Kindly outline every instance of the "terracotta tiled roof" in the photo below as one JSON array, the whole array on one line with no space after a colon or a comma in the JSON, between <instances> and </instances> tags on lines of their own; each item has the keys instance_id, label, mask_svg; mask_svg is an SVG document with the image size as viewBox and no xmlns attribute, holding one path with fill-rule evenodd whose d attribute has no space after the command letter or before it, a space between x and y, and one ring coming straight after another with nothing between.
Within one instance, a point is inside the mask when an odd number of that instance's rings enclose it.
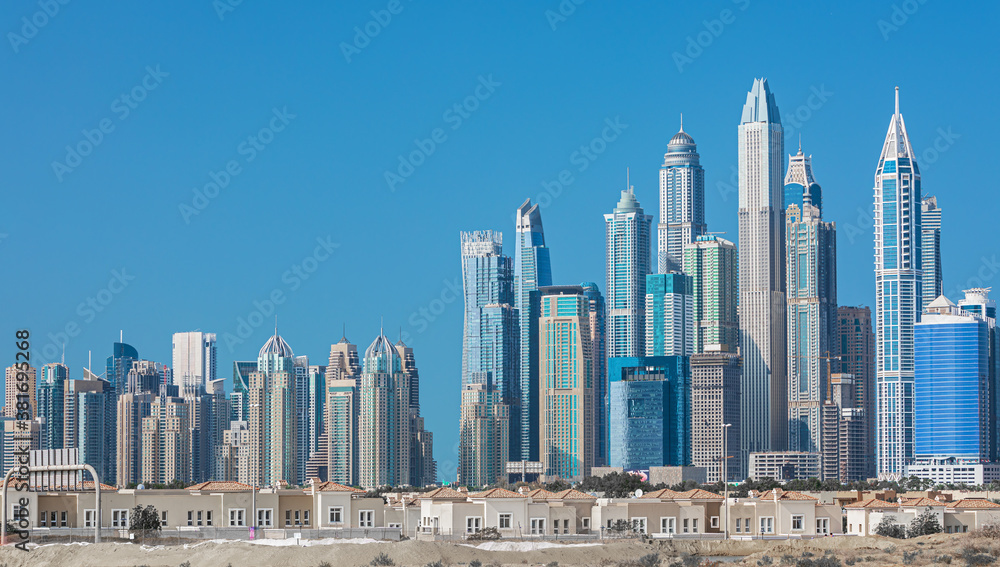
<instances>
[{"instance_id":1,"label":"terracotta tiled roof","mask_svg":"<svg viewBox=\"0 0 1000 567\"><path fill-rule=\"evenodd\" d=\"M929 506L947 506L947 503L924 497L918 498L902 498L902 506L914 506L920 507Z\"/></svg>"},{"instance_id":2,"label":"terracotta tiled roof","mask_svg":"<svg viewBox=\"0 0 1000 567\"><path fill-rule=\"evenodd\" d=\"M648 499L674 499L678 498L681 493L676 492L669 489L661 489L652 491L643 495L639 498Z\"/></svg>"},{"instance_id":3,"label":"terracotta tiled roof","mask_svg":"<svg viewBox=\"0 0 1000 567\"><path fill-rule=\"evenodd\" d=\"M787 501L817 501L817 498L795 491L788 491L778 488L777 493L778 500ZM751 493L750 497L762 500L774 500L774 493L770 491L762 491L755 493Z\"/></svg>"},{"instance_id":4,"label":"terracotta tiled roof","mask_svg":"<svg viewBox=\"0 0 1000 567\"><path fill-rule=\"evenodd\" d=\"M596 497L586 493L573 489L568 489L554 494L553 498L561 500L596 500Z\"/></svg>"},{"instance_id":5,"label":"terracotta tiled roof","mask_svg":"<svg viewBox=\"0 0 1000 567\"><path fill-rule=\"evenodd\" d=\"M679 493L678 498L683 499L723 499L723 496L703 489L694 489L686 492Z\"/></svg>"},{"instance_id":6,"label":"terracotta tiled roof","mask_svg":"<svg viewBox=\"0 0 1000 567\"><path fill-rule=\"evenodd\" d=\"M898 508L898 504L885 501L874 498L870 498L862 501L848 504L844 508L851 508L855 509L862 508L877 509Z\"/></svg>"},{"instance_id":7,"label":"terracotta tiled roof","mask_svg":"<svg viewBox=\"0 0 1000 567\"><path fill-rule=\"evenodd\" d=\"M419 499L466 499L470 495L455 490L448 487L442 487L423 494Z\"/></svg>"},{"instance_id":8,"label":"terracotta tiled roof","mask_svg":"<svg viewBox=\"0 0 1000 567\"><path fill-rule=\"evenodd\" d=\"M1000 508L1000 504L985 499L967 498L968 499L963 499L947 504L948 508L973 509L988 509Z\"/></svg>"},{"instance_id":9,"label":"terracotta tiled roof","mask_svg":"<svg viewBox=\"0 0 1000 567\"><path fill-rule=\"evenodd\" d=\"M472 498L525 498L528 496L500 488L494 488L489 490L468 495Z\"/></svg>"},{"instance_id":10,"label":"terracotta tiled roof","mask_svg":"<svg viewBox=\"0 0 1000 567\"><path fill-rule=\"evenodd\" d=\"M348 486L338 483L330 481L319 483L315 485L317 491L324 492L341 492L362 493L366 492L364 490ZM304 491L309 492L308 488Z\"/></svg>"},{"instance_id":11,"label":"terracotta tiled roof","mask_svg":"<svg viewBox=\"0 0 1000 567\"><path fill-rule=\"evenodd\" d=\"M531 497L534 501L542 501L550 499L555 499L555 494L546 490L542 489L536 489L527 493L527 496Z\"/></svg>"},{"instance_id":12,"label":"terracotta tiled roof","mask_svg":"<svg viewBox=\"0 0 1000 567\"><path fill-rule=\"evenodd\" d=\"M185 490L192 491L230 492L243 491L252 491L254 488L249 485L237 482L217 481L209 481L186 487Z\"/></svg>"}]
</instances>

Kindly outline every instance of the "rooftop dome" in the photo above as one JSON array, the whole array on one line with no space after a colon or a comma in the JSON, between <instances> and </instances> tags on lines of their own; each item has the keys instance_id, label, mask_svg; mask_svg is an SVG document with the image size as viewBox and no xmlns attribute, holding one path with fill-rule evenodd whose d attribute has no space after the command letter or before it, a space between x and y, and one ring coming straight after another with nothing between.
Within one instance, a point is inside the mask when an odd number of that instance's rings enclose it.
<instances>
[{"instance_id":1,"label":"rooftop dome","mask_svg":"<svg viewBox=\"0 0 1000 567\"><path fill-rule=\"evenodd\" d=\"M681 130L670 139L669 145L695 145L695 142L692 137L681 129Z\"/></svg>"},{"instance_id":2,"label":"rooftop dome","mask_svg":"<svg viewBox=\"0 0 1000 567\"><path fill-rule=\"evenodd\" d=\"M275 332L262 347L259 352L258 358L264 358L270 355L276 355L283 357L291 358L294 356L291 348L283 338Z\"/></svg>"},{"instance_id":3,"label":"rooftop dome","mask_svg":"<svg viewBox=\"0 0 1000 567\"><path fill-rule=\"evenodd\" d=\"M373 358L381 355L385 355L390 357L398 356L398 352L388 338L384 334L380 332L380 334L367 349L365 355L366 358Z\"/></svg>"}]
</instances>

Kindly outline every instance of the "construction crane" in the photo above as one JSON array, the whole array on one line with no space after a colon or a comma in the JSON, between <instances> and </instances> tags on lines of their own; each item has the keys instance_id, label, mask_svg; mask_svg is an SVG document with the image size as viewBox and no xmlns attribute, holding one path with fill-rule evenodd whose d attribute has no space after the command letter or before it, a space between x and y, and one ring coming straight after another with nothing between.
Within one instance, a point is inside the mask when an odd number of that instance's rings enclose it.
<instances>
[{"instance_id":1,"label":"construction crane","mask_svg":"<svg viewBox=\"0 0 1000 567\"><path fill-rule=\"evenodd\" d=\"M836 360L841 360L841 356L831 356L829 351L825 351L823 356L814 356L796 355L791 358L798 358L816 360L826 360L827 368L827 403L832 403L832 378L831 361Z\"/></svg>"}]
</instances>

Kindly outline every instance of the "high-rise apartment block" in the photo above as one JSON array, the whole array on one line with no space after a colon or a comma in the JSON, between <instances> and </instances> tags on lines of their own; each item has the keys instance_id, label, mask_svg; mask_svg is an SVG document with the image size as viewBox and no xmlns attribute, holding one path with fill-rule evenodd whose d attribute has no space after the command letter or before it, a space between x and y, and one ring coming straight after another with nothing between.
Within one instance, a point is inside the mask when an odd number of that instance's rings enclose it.
<instances>
[{"instance_id":1,"label":"high-rise apartment block","mask_svg":"<svg viewBox=\"0 0 1000 567\"><path fill-rule=\"evenodd\" d=\"M729 241L714 235L696 237L695 242L685 246L684 273L692 277L694 353L706 352L711 345L718 345L722 351L736 353L739 347L739 340L737 252L735 245Z\"/></svg>"},{"instance_id":2,"label":"high-rise apartment block","mask_svg":"<svg viewBox=\"0 0 1000 567\"><path fill-rule=\"evenodd\" d=\"M633 189L630 185L626 190L621 191L621 197L612 213L604 215L606 231L606 280L607 332L606 345L608 357L635 357L644 355L644 319L646 275L650 274L650 231L652 216L646 215L635 196Z\"/></svg>"},{"instance_id":3,"label":"high-rise apartment block","mask_svg":"<svg viewBox=\"0 0 1000 567\"><path fill-rule=\"evenodd\" d=\"M658 224L658 273L682 272L683 266L684 247L706 232L705 216L704 171L700 164L695 142L691 136L684 131L682 122L680 131L670 139L659 174L659 196L660 212Z\"/></svg>"},{"instance_id":4,"label":"high-rise apartment block","mask_svg":"<svg viewBox=\"0 0 1000 567\"><path fill-rule=\"evenodd\" d=\"M694 352L694 309L693 280L691 276L679 273L651 274L646 277L645 322L645 356L691 356Z\"/></svg>"}]
</instances>

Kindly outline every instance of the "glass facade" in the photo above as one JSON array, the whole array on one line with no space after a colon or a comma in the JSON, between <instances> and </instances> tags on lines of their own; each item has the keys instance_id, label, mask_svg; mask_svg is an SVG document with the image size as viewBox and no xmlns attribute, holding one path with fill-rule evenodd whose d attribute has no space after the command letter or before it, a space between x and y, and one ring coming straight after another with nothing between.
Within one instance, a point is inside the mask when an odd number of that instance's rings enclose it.
<instances>
[{"instance_id":1,"label":"glass facade","mask_svg":"<svg viewBox=\"0 0 1000 567\"><path fill-rule=\"evenodd\" d=\"M611 455L610 466L632 469L647 469L652 466L685 466L691 463L691 382L689 356L657 356L653 357L617 357L609 359L610 406L610 439Z\"/></svg>"},{"instance_id":2,"label":"glass facade","mask_svg":"<svg viewBox=\"0 0 1000 567\"><path fill-rule=\"evenodd\" d=\"M918 459L935 459L946 458L988 460L990 439L989 400L989 349L990 332L986 322L972 316L928 314L915 328L915 430L914 434L915 454Z\"/></svg>"},{"instance_id":3,"label":"glass facade","mask_svg":"<svg viewBox=\"0 0 1000 567\"><path fill-rule=\"evenodd\" d=\"M682 124L680 131L670 140L659 175L660 203L660 214L658 224L658 272L663 274L682 271L684 246L706 232L704 204L704 171L700 164L696 145L692 137L684 131Z\"/></svg>"}]
</instances>

